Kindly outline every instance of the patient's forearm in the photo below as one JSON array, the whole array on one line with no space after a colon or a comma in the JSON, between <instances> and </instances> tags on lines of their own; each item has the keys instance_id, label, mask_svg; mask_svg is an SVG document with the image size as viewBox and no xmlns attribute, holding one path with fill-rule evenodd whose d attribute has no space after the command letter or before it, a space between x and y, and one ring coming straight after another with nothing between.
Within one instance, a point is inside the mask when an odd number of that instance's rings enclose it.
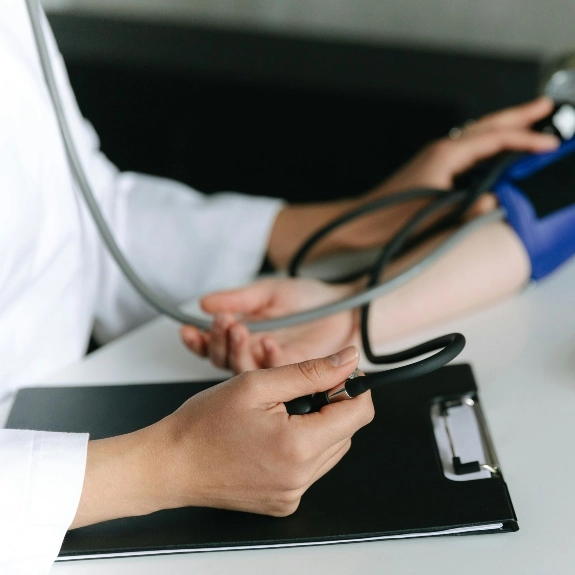
<instances>
[{"instance_id":1,"label":"patient's forearm","mask_svg":"<svg viewBox=\"0 0 575 575\"><path fill-rule=\"evenodd\" d=\"M370 316L370 340L374 346L410 332L490 304L516 292L524 286L530 275L530 263L523 245L510 227L501 221L485 226L466 238L448 254L414 280L374 302Z\"/></svg>"},{"instance_id":2,"label":"patient's forearm","mask_svg":"<svg viewBox=\"0 0 575 575\"><path fill-rule=\"evenodd\" d=\"M398 192L395 188L382 185L371 194L355 199L350 199L314 204L288 206L279 213L271 233L268 248L268 256L277 269L285 269L300 246L315 232L333 220L371 200ZM414 213L426 204L428 200L416 200L404 204L394 205L383 211L377 211L370 215L361 218L334 231L310 251L309 258L313 259L336 253L384 245Z\"/></svg>"}]
</instances>

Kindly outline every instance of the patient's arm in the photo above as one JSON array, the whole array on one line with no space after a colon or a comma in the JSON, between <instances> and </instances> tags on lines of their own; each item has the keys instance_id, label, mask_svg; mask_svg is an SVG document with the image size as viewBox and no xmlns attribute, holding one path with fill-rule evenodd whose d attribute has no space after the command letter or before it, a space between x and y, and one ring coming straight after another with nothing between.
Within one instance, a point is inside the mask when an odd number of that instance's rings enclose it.
<instances>
[{"instance_id":1,"label":"patient's arm","mask_svg":"<svg viewBox=\"0 0 575 575\"><path fill-rule=\"evenodd\" d=\"M326 353L348 343L359 344L358 312L343 313L312 323L268 334L249 334L243 325L237 322L236 314L254 318L275 317L337 299L361 287L357 285L333 287L318 282L285 280L259 283L242 290L210 295L203 300L204 310L218 315L211 333L202 333L191 327L184 327L181 334L188 347L200 355L209 356L216 365L239 371L283 364ZM375 346L411 331L488 304L517 291L529 277L530 267L524 248L514 232L505 223L495 223L477 231L425 273L408 284L374 302L370 322L371 340ZM359 200L364 201L413 186L451 187L455 176L465 171L478 162L502 150L513 149L540 151L556 147L559 141L530 130L532 123L551 113L552 101L545 98L487 116L474 124L458 140L442 139L427 147L388 181ZM325 253L336 250L382 245L422 204L415 202L361 220L332 235L321 249ZM280 214L270 244L270 257L282 266L310 232L334 216L332 207L291 207ZM494 198L485 195L475 209L475 214L494 208Z\"/></svg>"},{"instance_id":2,"label":"patient's arm","mask_svg":"<svg viewBox=\"0 0 575 575\"><path fill-rule=\"evenodd\" d=\"M182 327L182 338L190 349L199 355L209 357L216 366L229 368L236 372L281 365L310 357L318 357L348 344L360 345L358 311L345 312L310 323L270 333L251 333L236 319L238 314L252 320L275 317L338 299L362 287L358 285L332 286L313 280L285 280L265 280L244 288L208 295L201 303L206 311L217 314L214 326L208 334L189 326ZM511 228L501 221L484 226L467 237L433 266L408 283L373 302L370 317L370 340L374 348L399 336L460 314L482 307L513 294L524 286L530 274L530 265L524 247Z\"/></svg>"},{"instance_id":3,"label":"patient's arm","mask_svg":"<svg viewBox=\"0 0 575 575\"><path fill-rule=\"evenodd\" d=\"M535 122L550 114L554 104L549 98L541 98L532 102L504 110L484 117L465 130L461 138L454 140L446 137L428 145L407 164L387 180L371 191L356 198L313 204L287 206L279 213L271 233L268 248L268 256L277 269L285 268L301 244L315 231L337 217L365 203L405 189L417 187L430 187L448 190L453 186L454 178L484 160L506 150L520 150L530 152L548 151L558 146L558 140L553 136L535 132L530 129ZM382 245L387 242L410 217L429 200L417 200L381 211L345 226L330 235L309 253L312 258L348 250L361 249Z\"/></svg>"},{"instance_id":4,"label":"patient's arm","mask_svg":"<svg viewBox=\"0 0 575 575\"><path fill-rule=\"evenodd\" d=\"M524 287L530 275L530 261L523 245L513 230L505 222L495 222L485 226L466 238L435 265L429 268L417 278L374 302L370 322L371 342L381 343L410 332L491 304L516 292Z\"/></svg>"}]
</instances>

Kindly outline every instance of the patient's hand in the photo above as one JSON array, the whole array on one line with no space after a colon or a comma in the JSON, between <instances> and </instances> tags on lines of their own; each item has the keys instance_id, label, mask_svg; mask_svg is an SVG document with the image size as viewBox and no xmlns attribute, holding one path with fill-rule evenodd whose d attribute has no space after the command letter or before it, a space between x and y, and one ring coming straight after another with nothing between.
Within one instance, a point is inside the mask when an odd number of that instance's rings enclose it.
<instances>
[{"instance_id":1,"label":"patient's hand","mask_svg":"<svg viewBox=\"0 0 575 575\"><path fill-rule=\"evenodd\" d=\"M554 104L550 98L540 98L532 102L500 111L483 117L462 131L457 139L446 136L425 146L418 154L389 178L367 193L344 200L324 203L286 206L278 215L272 231L267 255L278 269L286 269L298 247L313 233L334 219L364 204L411 188L428 187L449 190L454 184L454 179L481 162L501 152L518 151L533 153L551 151L559 145L559 140L553 135L539 133L530 128L533 124L551 113ZM365 249L383 245L420 209L429 203L430 199L419 199L389 207L358 219L334 231L311 250L308 256L313 259L338 252ZM482 196L470 211L469 216L473 217L494 208L495 200L490 196Z\"/></svg>"},{"instance_id":2,"label":"patient's hand","mask_svg":"<svg viewBox=\"0 0 575 575\"><path fill-rule=\"evenodd\" d=\"M553 109L553 102L550 98L544 97L527 103L486 115L460 130L457 138L445 137L427 145L405 165L370 194L387 193L422 186L449 190L454 184L454 179L483 161L505 151L520 151L534 153L546 152L555 149L560 143L557 137L532 130L532 125L550 114Z\"/></svg>"},{"instance_id":3,"label":"patient's hand","mask_svg":"<svg viewBox=\"0 0 575 575\"><path fill-rule=\"evenodd\" d=\"M216 366L229 368L237 372L294 363L311 356L325 355L348 344L360 345L357 312L346 312L314 322L274 332L250 334L239 321L276 317L303 310L344 297L354 290L353 286L331 286L312 280L267 280L242 289L218 293L205 297L201 305L208 312L216 315L212 329L207 334L188 326L182 328L182 338L191 350L204 357L209 357ZM542 152L556 148L559 142L554 136L538 133L531 129L532 124L552 112L553 104L549 98L541 98L532 102L485 116L464 130L456 140L446 137L427 146L406 165L379 187L353 201L359 204L406 189L420 186L450 189L455 178L480 162L500 152L511 150ZM483 297L470 296L467 288L458 299L440 304L445 298L441 290L420 289L418 283L408 286L405 293L412 294L413 302L401 292L395 294L394 307L396 319L390 321L389 304L384 315L386 322L375 324L386 328L384 335L375 329L376 342L405 331L406 317L415 317L411 325L426 325L430 317L438 319L449 316L454 312L474 308L478 300L489 301L497 294L512 293L523 280L527 267L521 246L513 244L514 261L518 262L519 271L510 269L481 278L485 289L478 291L476 281L472 293L482 293ZM398 205L351 223L330 235L331 247L313 251L316 255L352 249L362 249L383 244L428 200L420 200ZM284 230L306 230L308 234L334 216L326 203L311 210L308 206L291 207L283 211L277 229L285 228L275 242L284 253L271 259L284 266L306 235L295 237ZM434 265L434 270L447 269L443 281L453 283L462 274L453 272L475 260L464 255L455 267ZM493 209L497 204L493 195L483 195L467 216L471 218ZM424 313L413 313L417 302L430 293L433 297L430 308ZM497 237L503 233L509 242L514 243L498 225L499 235L490 229L482 231L482 235ZM485 248L481 248L475 258L492 258L492 252L485 254ZM486 269L491 270L495 264L486 263ZM301 226L302 221L312 222L309 226ZM399 265L405 265L410 260L402 260Z\"/></svg>"},{"instance_id":4,"label":"patient's hand","mask_svg":"<svg viewBox=\"0 0 575 575\"><path fill-rule=\"evenodd\" d=\"M203 332L191 326L184 326L181 331L182 339L191 350L202 357L209 357L216 366L230 369L237 373L252 370L289 364L310 357L326 355L348 345L359 345L358 321L354 311L343 312L317 321L272 332L250 333L240 321L249 321L277 317L307 309L343 298L350 294L354 288L349 285L330 285L312 279L267 279L243 288L211 294L203 299L201 303L204 310L216 316L210 332Z\"/></svg>"}]
</instances>

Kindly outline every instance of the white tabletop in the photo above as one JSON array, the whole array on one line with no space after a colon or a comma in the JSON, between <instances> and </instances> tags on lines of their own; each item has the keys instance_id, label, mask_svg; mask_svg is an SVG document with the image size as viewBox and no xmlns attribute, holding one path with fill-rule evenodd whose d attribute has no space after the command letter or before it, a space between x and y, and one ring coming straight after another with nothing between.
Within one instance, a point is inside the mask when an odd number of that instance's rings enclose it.
<instances>
[{"instance_id":1,"label":"white tabletop","mask_svg":"<svg viewBox=\"0 0 575 575\"><path fill-rule=\"evenodd\" d=\"M490 428L518 518L520 529L519 533L376 542L305 548L223 552L57 563L52 570L52 575L150 575L160 573L175 575L195 573L274 574L294 573L435 574L570 574L575 572L575 455L575 274L575 261L571 263L542 284L489 309L449 323L394 344L397 348L432 335L455 329L465 334L469 342L461 357L473 365ZM179 342L177 326L169 320L158 319L98 351L49 379L51 383L68 384L169 381L216 377L223 374L189 354Z\"/></svg>"}]
</instances>

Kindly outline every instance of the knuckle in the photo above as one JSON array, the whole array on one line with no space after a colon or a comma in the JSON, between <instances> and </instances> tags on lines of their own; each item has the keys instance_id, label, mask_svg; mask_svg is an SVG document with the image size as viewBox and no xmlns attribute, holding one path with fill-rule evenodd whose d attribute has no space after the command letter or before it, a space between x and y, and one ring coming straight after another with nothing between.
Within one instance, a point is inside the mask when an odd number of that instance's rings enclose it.
<instances>
[{"instance_id":1,"label":"knuckle","mask_svg":"<svg viewBox=\"0 0 575 575\"><path fill-rule=\"evenodd\" d=\"M352 443L352 439L350 438L349 438L344 445L341 452L341 457L344 457L348 452L351 448Z\"/></svg>"},{"instance_id":2,"label":"knuckle","mask_svg":"<svg viewBox=\"0 0 575 575\"><path fill-rule=\"evenodd\" d=\"M372 422L375 417L375 409L372 398L371 393L366 397L365 406L365 410L366 424L368 424Z\"/></svg>"},{"instance_id":3,"label":"knuckle","mask_svg":"<svg viewBox=\"0 0 575 575\"><path fill-rule=\"evenodd\" d=\"M361 404L358 407L357 417L358 425L358 429L365 426L372 422L375 417L375 410L373 402L370 394L365 394L362 398Z\"/></svg>"},{"instance_id":4,"label":"knuckle","mask_svg":"<svg viewBox=\"0 0 575 575\"><path fill-rule=\"evenodd\" d=\"M257 375L257 372L251 372L245 371L236 376L236 377L242 389L242 393L247 396L257 396L260 392L261 388L261 384L260 379Z\"/></svg>"},{"instance_id":5,"label":"knuckle","mask_svg":"<svg viewBox=\"0 0 575 575\"><path fill-rule=\"evenodd\" d=\"M442 138L430 144L430 152L437 158L443 158L450 155L452 152L455 141L449 138Z\"/></svg>"},{"instance_id":6,"label":"knuckle","mask_svg":"<svg viewBox=\"0 0 575 575\"><path fill-rule=\"evenodd\" d=\"M246 389L246 393L249 397L254 398L261 399L269 395L269 386L266 381L265 377L260 376L261 372L257 370L253 371L245 371L243 372L246 377L247 382Z\"/></svg>"},{"instance_id":7,"label":"knuckle","mask_svg":"<svg viewBox=\"0 0 575 575\"><path fill-rule=\"evenodd\" d=\"M312 459L314 455L314 451L309 443L290 436L283 439L281 446L282 459L292 465L300 465Z\"/></svg>"},{"instance_id":8,"label":"knuckle","mask_svg":"<svg viewBox=\"0 0 575 575\"><path fill-rule=\"evenodd\" d=\"M289 491L280 494L272 504L269 514L276 517L285 517L294 513L297 509L301 501L301 495L298 490L293 492Z\"/></svg>"},{"instance_id":9,"label":"knuckle","mask_svg":"<svg viewBox=\"0 0 575 575\"><path fill-rule=\"evenodd\" d=\"M298 367L303 376L309 381L313 383L317 382L322 376L322 371L320 367L320 362L316 360L307 360L297 364Z\"/></svg>"},{"instance_id":10,"label":"knuckle","mask_svg":"<svg viewBox=\"0 0 575 575\"><path fill-rule=\"evenodd\" d=\"M372 402L369 402L368 412L367 415L366 420L366 424L370 423L374 420L375 416L375 410L374 406Z\"/></svg>"},{"instance_id":11,"label":"knuckle","mask_svg":"<svg viewBox=\"0 0 575 575\"><path fill-rule=\"evenodd\" d=\"M278 501L282 506L286 507L290 507L294 505L294 504L298 504L301 498L302 493L300 489L293 489L291 490L287 490L279 494Z\"/></svg>"},{"instance_id":12,"label":"knuckle","mask_svg":"<svg viewBox=\"0 0 575 575\"><path fill-rule=\"evenodd\" d=\"M517 136L517 132L508 130L498 130L494 132L494 137L501 143L506 143L515 140Z\"/></svg>"},{"instance_id":13,"label":"knuckle","mask_svg":"<svg viewBox=\"0 0 575 575\"><path fill-rule=\"evenodd\" d=\"M500 117L499 113L495 113L491 112L492 113L485 114L480 117L477 122L478 123L483 124L487 124L496 120Z\"/></svg>"},{"instance_id":14,"label":"knuckle","mask_svg":"<svg viewBox=\"0 0 575 575\"><path fill-rule=\"evenodd\" d=\"M291 475L288 479L286 487L291 491L298 494L298 498L302 495L306 485L309 483L313 476L313 469L316 467L308 467L310 468L301 469L297 471L291 473Z\"/></svg>"}]
</instances>

